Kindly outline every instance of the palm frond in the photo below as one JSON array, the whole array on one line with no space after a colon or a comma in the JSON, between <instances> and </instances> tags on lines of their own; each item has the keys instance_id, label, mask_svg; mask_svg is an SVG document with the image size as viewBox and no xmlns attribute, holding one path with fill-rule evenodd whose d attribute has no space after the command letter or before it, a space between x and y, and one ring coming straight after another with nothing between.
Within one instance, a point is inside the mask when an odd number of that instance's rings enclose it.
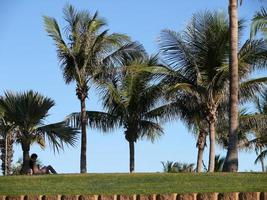
<instances>
[{"instance_id":1,"label":"palm frond","mask_svg":"<svg viewBox=\"0 0 267 200\"><path fill-rule=\"evenodd\" d=\"M21 131L31 132L33 128L37 125L42 124L44 119L47 117L49 109L55 105L55 102L51 99L47 97L42 96L37 92L31 91L21 92L15 93L7 91L4 96L0 100L0 104L4 111L6 120L10 122L15 124L19 127Z\"/></svg>"},{"instance_id":2,"label":"palm frond","mask_svg":"<svg viewBox=\"0 0 267 200\"><path fill-rule=\"evenodd\" d=\"M246 102L254 99L256 94L261 94L264 90L267 83L267 77L260 77L262 78L258 78L247 80L245 81L240 83L239 88L239 96L241 103Z\"/></svg>"},{"instance_id":3,"label":"palm frond","mask_svg":"<svg viewBox=\"0 0 267 200\"><path fill-rule=\"evenodd\" d=\"M77 138L79 131L76 129L69 126L64 122L59 122L57 123L51 124L42 126L37 128L36 133L36 135L40 137L40 136L44 138L45 136L47 137L50 144L54 151L59 151L60 148L64 149L63 148L65 143L66 144L71 146L75 146L76 144Z\"/></svg>"},{"instance_id":4,"label":"palm frond","mask_svg":"<svg viewBox=\"0 0 267 200\"><path fill-rule=\"evenodd\" d=\"M157 123L151 121L143 120L141 122L140 120L140 125L139 134L141 138L145 138L144 137L152 141L153 142L163 134L164 134L163 128Z\"/></svg>"},{"instance_id":5,"label":"palm frond","mask_svg":"<svg viewBox=\"0 0 267 200\"><path fill-rule=\"evenodd\" d=\"M259 154L254 162L254 164L256 164L263 159L265 159L267 155L267 149L263 151Z\"/></svg>"},{"instance_id":6,"label":"palm frond","mask_svg":"<svg viewBox=\"0 0 267 200\"><path fill-rule=\"evenodd\" d=\"M262 33L267 35L267 12L265 8L263 7L261 7L261 10L257 12L256 13L253 18L252 21L251 27L250 36L253 37L259 32L257 31L261 31L264 32Z\"/></svg>"},{"instance_id":7,"label":"palm frond","mask_svg":"<svg viewBox=\"0 0 267 200\"><path fill-rule=\"evenodd\" d=\"M102 60L103 65L110 66L125 66L127 62L128 63L136 59L142 58L142 57L146 56L145 50L144 49L142 45L136 42L131 42L127 43L122 46L114 51L113 51Z\"/></svg>"},{"instance_id":8,"label":"palm frond","mask_svg":"<svg viewBox=\"0 0 267 200\"><path fill-rule=\"evenodd\" d=\"M88 111L86 112L87 118L87 123L88 127L98 129L104 132L108 132L115 129L115 128L119 127L120 123L120 122L119 118L108 113L96 111ZM65 122L71 126L72 127L76 128L80 128L81 124L81 116L80 112L76 112L69 115L65 118Z\"/></svg>"},{"instance_id":9,"label":"palm frond","mask_svg":"<svg viewBox=\"0 0 267 200\"><path fill-rule=\"evenodd\" d=\"M239 75L241 80L248 77L251 73L252 72L257 69L265 69L267 66L267 46L265 41L263 40L247 40L242 46L239 51L238 53L239 65Z\"/></svg>"}]
</instances>

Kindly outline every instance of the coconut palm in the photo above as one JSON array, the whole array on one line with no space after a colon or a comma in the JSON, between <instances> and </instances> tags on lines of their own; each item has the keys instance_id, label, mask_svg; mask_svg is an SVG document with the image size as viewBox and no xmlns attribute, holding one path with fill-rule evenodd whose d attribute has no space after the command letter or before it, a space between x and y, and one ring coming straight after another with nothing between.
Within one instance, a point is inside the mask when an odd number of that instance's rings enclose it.
<instances>
[{"instance_id":1,"label":"coconut palm","mask_svg":"<svg viewBox=\"0 0 267 200\"><path fill-rule=\"evenodd\" d=\"M34 143L39 144L43 149L45 146L46 137L48 139L54 150L59 150L59 148L63 148L63 144L74 146L75 145L77 130L69 127L63 122L45 125L44 121L48 115L48 112L55 104L53 100L47 97L45 97L36 92L30 91L19 93L5 92L5 94L0 100L0 106L3 110L6 121L10 123L14 126L13 131L15 141L21 145L23 153L23 160L22 173L29 173L29 158L30 146Z\"/></svg>"},{"instance_id":2,"label":"coconut palm","mask_svg":"<svg viewBox=\"0 0 267 200\"><path fill-rule=\"evenodd\" d=\"M194 14L191 22L189 23L184 32L179 33L169 30L162 30L159 41L161 54L163 59L169 67L158 67L153 69L154 73L166 74L162 81L168 88L169 92L178 94L183 93L188 93L200 102L205 102L201 112L205 113L205 119L209 128L209 140L210 144L209 163L208 171L214 171L215 148L215 135L218 112L220 105L228 101L229 76L230 72L228 66L229 56L231 52L229 45L230 38L229 36L228 21L223 13L205 11L207 12ZM259 67L266 67L266 55L267 57L266 44L261 40L247 40L240 49L238 56L240 61L239 66L240 95L244 102L252 98L257 91L261 90L267 79L263 78L249 79L249 74ZM242 20L239 23L239 32L242 32L243 26Z\"/></svg>"},{"instance_id":3,"label":"coconut palm","mask_svg":"<svg viewBox=\"0 0 267 200\"><path fill-rule=\"evenodd\" d=\"M50 17L44 17L45 28L49 36L53 39L56 46L58 58L61 64L64 79L67 84L74 82L76 83L76 93L81 105L81 132L82 130L81 141L80 173L86 173L87 169L86 152L87 143L86 126L86 100L89 90L93 84L100 80L107 75L106 72L113 66L121 63L122 57L125 58L130 59L141 52L138 44L129 42L129 38L122 34L115 33L109 34L107 29L104 29L106 25L105 21L99 17L97 11L92 17L88 11L76 11L74 7L67 4L63 11L67 25L64 30L66 37L64 37L56 20Z\"/></svg>"},{"instance_id":4,"label":"coconut palm","mask_svg":"<svg viewBox=\"0 0 267 200\"><path fill-rule=\"evenodd\" d=\"M267 39L267 11L263 6L260 11L256 12L252 20L251 29L251 37L253 37L260 31Z\"/></svg>"},{"instance_id":5,"label":"coconut palm","mask_svg":"<svg viewBox=\"0 0 267 200\"><path fill-rule=\"evenodd\" d=\"M125 138L129 144L130 164L129 166L130 172L134 172L135 168L135 144L139 139L146 138L153 142L156 138L163 134L163 130L153 112L159 103L162 92L160 87L151 83L153 79L153 75L146 72L141 72L140 68L150 67L157 65L157 58L154 56L149 59L147 58L141 58L130 61L126 59L124 64L116 74L111 82L107 82L102 85L103 103L103 107L108 112L87 112L89 126L95 128L99 128L104 131L107 131L115 127L124 127L124 134ZM76 127L80 121L79 117L79 113L73 113L68 118L69 121L76 121Z\"/></svg>"}]
</instances>

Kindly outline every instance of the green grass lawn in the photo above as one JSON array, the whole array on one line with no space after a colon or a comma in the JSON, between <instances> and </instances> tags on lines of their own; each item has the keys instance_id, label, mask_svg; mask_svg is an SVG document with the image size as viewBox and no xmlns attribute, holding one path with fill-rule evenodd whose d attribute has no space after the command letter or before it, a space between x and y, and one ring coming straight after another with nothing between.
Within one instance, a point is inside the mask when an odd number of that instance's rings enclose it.
<instances>
[{"instance_id":1,"label":"green grass lawn","mask_svg":"<svg viewBox=\"0 0 267 200\"><path fill-rule=\"evenodd\" d=\"M82 175L78 174L58 175L34 176L14 176L0 177L0 195L40 194L39 195L45 194L49 195L50 194L156 194L179 193L202 192L242 192L259 191L257 192L267 191L267 173L237 173L231 174L223 173L201 174L180 173L178 174L151 173L138 173L134 174L88 174Z\"/></svg>"}]
</instances>

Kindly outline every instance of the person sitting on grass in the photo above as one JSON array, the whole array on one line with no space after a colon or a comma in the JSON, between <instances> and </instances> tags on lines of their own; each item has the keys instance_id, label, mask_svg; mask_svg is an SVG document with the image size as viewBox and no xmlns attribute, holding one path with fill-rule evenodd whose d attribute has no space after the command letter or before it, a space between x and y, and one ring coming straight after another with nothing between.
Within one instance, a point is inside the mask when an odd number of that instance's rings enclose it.
<instances>
[{"instance_id":1,"label":"person sitting on grass","mask_svg":"<svg viewBox=\"0 0 267 200\"><path fill-rule=\"evenodd\" d=\"M52 166L48 165L50 166L45 166L41 168L39 167L41 166L37 165L37 161L38 155L34 153L31 155L30 162L30 167L32 171L32 174L48 174L52 173L53 174L57 174L57 173Z\"/></svg>"}]
</instances>

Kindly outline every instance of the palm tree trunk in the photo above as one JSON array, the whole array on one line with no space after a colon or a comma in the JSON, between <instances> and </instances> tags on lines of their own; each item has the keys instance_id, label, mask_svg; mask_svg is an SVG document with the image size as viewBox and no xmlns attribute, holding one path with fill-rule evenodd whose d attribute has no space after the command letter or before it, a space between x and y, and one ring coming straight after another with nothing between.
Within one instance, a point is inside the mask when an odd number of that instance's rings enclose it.
<instances>
[{"instance_id":1,"label":"palm tree trunk","mask_svg":"<svg viewBox=\"0 0 267 200\"><path fill-rule=\"evenodd\" d=\"M86 104L85 102L86 98L82 97L81 100L81 133L82 131L81 140L81 149L80 166L80 173L86 173L87 171L87 153L86 155L87 147L87 140L86 127L87 123L86 108Z\"/></svg>"},{"instance_id":2,"label":"palm tree trunk","mask_svg":"<svg viewBox=\"0 0 267 200\"><path fill-rule=\"evenodd\" d=\"M130 166L129 164L130 169L130 173L134 172L135 168L135 152L134 145L134 141L129 141L129 145L130 155Z\"/></svg>"},{"instance_id":3,"label":"palm tree trunk","mask_svg":"<svg viewBox=\"0 0 267 200\"><path fill-rule=\"evenodd\" d=\"M223 171L230 172L238 172L238 21L237 4L237 0L229 0L229 10L230 32L230 45L231 51L229 68L230 66L230 107L229 120L230 118L229 125L229 136L228 149L225 162L224 164Z\"/></svg>"},{"instance_id":4,"label":"palm tree trunk","mask_svg":"<svg viewBox=\"0 0 267 200\"><path fill-rule=\"evenodd\" d=\"M265 172L265 168L264 159L263 157L260 157L261 166L262 168L262 172ZM262 152L262 148L260 148L260 155Z\"/></svg>"},{"instance_id":5,"label":"palm tree trunk","mask_svg":"<svg viewBox=\"0 0 267 200\"><path fill-rule=\"evenodd\" d=\"M261 158L260 159L262 170L262 172L265 172L265 167L264 160L265 159Z\"/></svg>"},{"instance_id":6,"label":"palm tree trunk","mask_svg":"<svg viewBox=\"0 0 267 200\"><path fill-rule=\"evenodd\" d=\"M29 166L30 158L29 152L30 150L30 144L27 142L22 142L21 145L22 145L23 157L23 163L22 165L21 174L28 174L30 169L30 164Z\"/></svg>"},{"instance_id":7,"label":"palm tree trunk","mask_svg":"<svg viewBox=\"0 0 267 200\"><path fill-rule=\"evenodd\" d=\"M200 130L199 132L197 144L198 149L197 164L197 172L202 172L202 171L203 155L205 146L206 144L206 135L205 131Z\"/></svg>"},{"instance_id":8,"label":"palm tree trunk","mask_svg":"<svg viewBox=\"0 0 267 200\"><path fill-rule=\"evenodd\" d=\"M12 163L14 150L13 152L13 145L14 141L13 136L12 134L8 134L7 139L7 144L6 149L7 147L6 154L6 174L9 175L10 175L12 170L12 165L11 167Z\"/></svg>"},{"instance_id":9,"label":"palm tree trunk","mask_svg":"<svg viewBox=\"0 0 267 200\"><path fill-rule=\"evenodd\" d=\"M215 162L215 119L214 121L213 119L209 121L209 140L210 144L209 155L209 161L208 172L214 172Z\"/></svg>"},{"instance_id":10,"label":"palm tree trunk","mask_svg":"<svg viewBox=\"0 0 267 200\"><path fill-rule=\"evenodd\" d=\"M5 152L6 154L5 145L5 138L4 138L0 140L1 157L2 164L1 165L2 174L5 175L6 173L5 168L6 170L6 162L5 164L6 157Z\"/></svg>"},{"instance_id":11,"label":"palm tree trunk","mask_svg":"<svg viewBox=\"0 0 267 200\"><path fill-rule=\"evenodd\" d=\"M11 167L13 155L13 145L14 141L11 134L7 134L2 140L1 138L0 145L1 153L2 167L1 165L3 175L7 175L11 174Z\"/></svg>"},{"instance_id":12,"label":"palm tree trunk","mask_svg":"<svg viewBox=\"0 0 267 200\"><path fill-rule=\"evenodd\" d=\"M198 148L197 164L197 172L202 172L202 165L203 157L204 149Z\"/></svg>"}]
</instances>

